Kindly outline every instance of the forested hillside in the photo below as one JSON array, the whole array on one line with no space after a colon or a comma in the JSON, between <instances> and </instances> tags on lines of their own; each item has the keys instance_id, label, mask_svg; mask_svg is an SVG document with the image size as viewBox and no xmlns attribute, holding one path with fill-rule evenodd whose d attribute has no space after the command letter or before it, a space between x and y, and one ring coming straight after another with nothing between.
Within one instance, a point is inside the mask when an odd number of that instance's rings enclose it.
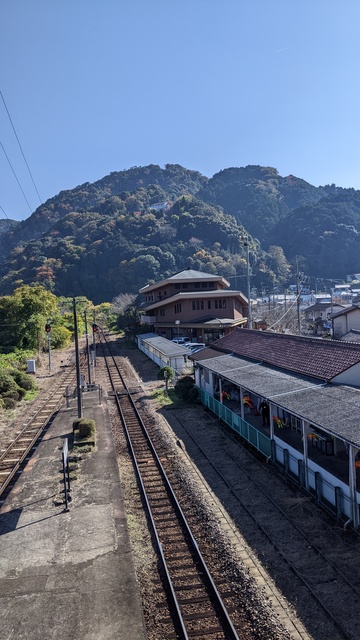
<instances>
[{"instance_id":1,"label":"forested hillside","mask_svg":"<svg viewBox=\"0 0 360 640\"><path fill-rule=\"evenodd\" d=\"M360 192L334 186L315 187L294 176L281 177L275 168L255 166L225 169L209 179L198 172L188 170L178 165L151 165L113 173L92 184L88 183L60 193L43 204L26 220L10 228L2 227L0 235L0 295L8 294L22 284L40 283L59 296L85 295L96 303L111 299L119 293L135 293L148 282L164 278L187 267L223 275L229 279L233 287L245 289L246 255L243 239L249 233L252 284L260 288L272 288L275 283L282 286L290 282L292 266L297 256L308 276L343 278L346 274L359 271Z\"/></svg>"}]
</instances>

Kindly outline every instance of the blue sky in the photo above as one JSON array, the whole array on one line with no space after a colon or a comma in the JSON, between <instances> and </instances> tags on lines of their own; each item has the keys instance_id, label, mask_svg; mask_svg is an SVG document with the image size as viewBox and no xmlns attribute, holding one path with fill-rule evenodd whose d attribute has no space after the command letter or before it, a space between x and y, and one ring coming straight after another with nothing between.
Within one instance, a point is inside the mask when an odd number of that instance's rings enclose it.
<instances>
[{"instance_id":1,"label":"blue sky","mask_svg":"<svg viewBox=\"0 0 360 640\"><path fill-rule=\"evenodd\" d=\"M0 0L0 88L42 201L85 182L93 182L114 171L152 164L177 163L210 177L223 168L256 164L276 167L281 175L293 174L315 185L329 184L360 189L360 77L360 2L354 0L171 0ZM4 105L0 97L0 205L9 218L26 219L40 203L26 167ZM27 199L27 204L8 161L10 161Z\"/></svg>"}]
</instances>

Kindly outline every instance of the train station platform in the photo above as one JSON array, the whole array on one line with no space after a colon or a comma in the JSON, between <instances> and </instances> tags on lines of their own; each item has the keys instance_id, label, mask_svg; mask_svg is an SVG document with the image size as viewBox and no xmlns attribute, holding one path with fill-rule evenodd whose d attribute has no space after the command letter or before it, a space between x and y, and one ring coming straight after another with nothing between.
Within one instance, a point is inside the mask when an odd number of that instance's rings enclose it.
<instances>
[{"instance_id":1,"label":"train station platform","mask_svg":"<svg viewBox=\"0 0 360 640\"><path fill-rule=\"evenodd\" d=\"M72 423L77 417L76 400L72 400L69 408L64 407L60 410L7 497L0 508L0 619L1 637L5 640L19 639L36 640L47 638L54 640L145 640L146 635L141 602L128 535L121 488L106 403L100 405L97 391L84 394L84 417L95 419L97 428L96 447L91 453L84 454L76 472L77 478L70 481L70 501L66 512L63 491L62 452L65 439L72 437Z\"/></svg>"}]
</instances>

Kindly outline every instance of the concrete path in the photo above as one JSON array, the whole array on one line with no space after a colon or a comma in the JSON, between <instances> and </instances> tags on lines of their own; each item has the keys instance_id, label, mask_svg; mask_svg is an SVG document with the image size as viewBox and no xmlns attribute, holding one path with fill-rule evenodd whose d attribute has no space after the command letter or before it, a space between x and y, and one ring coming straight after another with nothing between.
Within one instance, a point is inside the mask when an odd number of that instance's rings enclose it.
<instances>
[{"instance_id":1,"label":"concrete path","mask_svg":"<svg viewBox=\"0 0 360 640\"><path fill-rule=\"evenodd\" d=\"M140 597L131 554L118 471L113 446L110 424L106 404L99 405L97 392L84 395L84 417L95 418L97 426L97 442L95 451L81 461L77 472L78 478L71 483L71 500L68 513L64 509L64 499L61 454L65 437L71 437L73 420L77 417L76 404L60 411L6 500L0 508L0 627L2 640L120 640L145 640L146 634Z\"/></svg>"}]
</instances>

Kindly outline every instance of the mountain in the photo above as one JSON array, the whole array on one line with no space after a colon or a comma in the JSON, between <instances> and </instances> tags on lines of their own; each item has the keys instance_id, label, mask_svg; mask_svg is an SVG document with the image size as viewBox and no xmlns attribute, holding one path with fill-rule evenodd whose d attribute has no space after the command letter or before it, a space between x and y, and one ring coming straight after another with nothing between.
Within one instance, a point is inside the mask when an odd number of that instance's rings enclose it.
<instances>
[{"instance_id":1,"label":"mountain","mask_svg":"<svg viewBox=\"0 0 360 640\"><path fill-rule=\"evenodd\" d=\"M246 228L251 235L255 236L262 242L266 241L275 224L285 220L292 210L302 205L316 203L327 195L325 189L321 187L317 188L302 180L293 176L281 177L276 169L270 167L252 166L241 168L228 168L214 175L196 195L206 202L220 205L223 209L236 217Z\"/></svg>"},{"instance_id":2,"label":"mountain","mask_svg":"<svg viewBox=\"0 0 360 640\"><path fill-rule=\"evenodd\" d=\"M40 282L60 296L84 295L96 302L110 300L119 293L135 292L147 282L162 279L189 266L195 269L224 275L238 288L245 289L246 257L243 235L249 235L252 284L260 288L286 284L291 276L291 263L299 255L313 277L342 278L348 273L359 272L360 192L331 185L316 187L295 176L281 177L275 168L250 165L246 167L224 169L211 178L177 165L150 165L113 173L91 184L86 183L68 191L63 191L43 204L26 220L0 234L0 294L7 294L22 283Z\"/></svg>"},{"instance_id":3,"label":"mountain","mask_svg":"<svg viewBox=\"0 0 360 640\"><path fill-rule=\"evenodd\" d=\"M9 231L14 230L17 225L20 224L19 222L8 218L4 219L0 219L0 236L8 233Z\"/></svg>"}]
</instances>

